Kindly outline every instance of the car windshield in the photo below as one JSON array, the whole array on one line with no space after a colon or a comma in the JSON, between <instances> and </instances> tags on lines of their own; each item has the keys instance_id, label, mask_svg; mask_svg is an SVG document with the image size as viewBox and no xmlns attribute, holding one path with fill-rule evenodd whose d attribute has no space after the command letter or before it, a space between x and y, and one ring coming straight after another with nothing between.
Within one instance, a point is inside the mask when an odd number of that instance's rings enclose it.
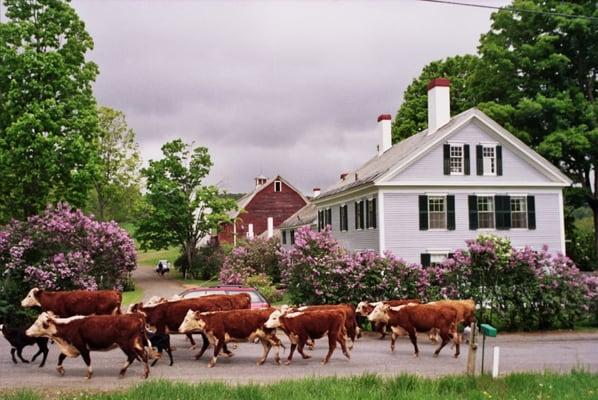
<instances>
[{"instance_id":1,"label":"car windshield","mask_svg":"<svg viewBox=\"0 0 598 400\"><path fill-rule=\"evenodd\" d=\"M265 301L254 291L240 291L230 290L226 293L231 295L243 293L247 293L250 295L252 304L253 303L261 303Z\"/></svg>"}]
</instances>

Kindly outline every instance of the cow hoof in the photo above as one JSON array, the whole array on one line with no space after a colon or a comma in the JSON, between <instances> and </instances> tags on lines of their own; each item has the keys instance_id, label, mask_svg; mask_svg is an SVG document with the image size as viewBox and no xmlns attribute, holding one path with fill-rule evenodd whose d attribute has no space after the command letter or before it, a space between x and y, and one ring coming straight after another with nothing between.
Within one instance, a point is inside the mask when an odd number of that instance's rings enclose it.
<instances>
[{"instance_id":1,"label":"cow hoof","mask_svg":"<svg viewBox=\"0 0 598 400\"><path fill-rule=\"evenodd\" d=\"M258 360L256 363L257 366L260 366L264 364L265 360L265 359L263 360Z\"/></svg>"},{"instance_id":2,"label":"cow hoof","mask_svg":"<svg viewBox=\"0 0 598 400\"><path fill-rule=\"evenodd\" d=\"M459 354L456 354L452 357L456 358L459 358Z\"/></svg>"},{"instance_id":3,"label":"cow hoof","mask_svg":"<svg viewBox=\"0 0 598 400\"><path fill-rule=\"evenodd\" d=\"M90 380L91 379L93 374L91 373L87 373L86 375L86 379Z\"/></svg>"},{"instance_id":4,"label":"cow hoof","mask_svg":"<svg viewBox=\"0 0 598 400\"><path fill-rule=\"evenodd\" d=\"M22 362L27 364L30 362L27 360L23 359Z\"/></svg>"},{"instance_id":5,"label":"cow hoof","mask_svg":"<svg viewBox=\"0 0 598 400\"><path fill-rule=\"evenodd\" d=\"M391 352L394 352L395 350L394 346L391 346Z\"/></svg>"},{"instance_id":6,"label":"cow hoof","mask_svg":"<svg viewBox=\"0 0 598 400\"><path fill-rule=\"evenodd\" d=\"M64 368L61 366L60 366L56 368L57 371L60 376L64 376L65 372Z\"/></svg>"},{"instance_id":7,"label":"cow hoof","mask_svg":"<svg viewBox=\"0 0 598 400\"><path fill-rule=\"evenodd\" d=\"M216 364L210 363L206 366L209 368L213 368L215 365Z\"/></svg>"},{"instance_id":8,"label":"cow hoof","mask_svg":"<svg viewBox=\"0 0 598 400\"><path fill-rule=\"evenodd\" d=\"M419 357L419 353L414 353L412 357L414 358L418 358Z\"/></svg>"},{"instance_id":9,"label":"cow hoof","mask_svg":"<svg viewBox=\"0 0 598 400\"><path fill-rule=\"evenodd\" d=\"M309 359L312 357L308 355L303 355L302 358L305 359Z\"/></svg>"},{"instance_id":10,"label":"cow hoof","mask_svg":"<svg viewBox=\"0 0 598 400\"><path fill-rule=\"evenodd\" d=\"M229 358L234 356L234 353L230 352L226 353L224 353L228 358L229 356Z\"/></svg>"},{"instance_id":11,"label":"cow hoof","mask_svg":"<svg viewBox=\"0 0 598 400\"><path fill-rule=\"evenodd\" d=\"M344 353L344 354L348 360L349 359L351 358L349 353Z\"/></svg>"},{"instance_id":12,"label":"cow hoof","mask_svg":"<svg viewBox=\"0 0 598 400\"><path fill-rule=\"evenodd\" d=\"M320 362L322 366L323 365L327 364L328 361L325 359Z\"/></svg>"},{"instance_id":13,"label":"cow hoof","mask_svg":"<svg viewBox=\"0 0 598 400\"><path fill-rule=\"evenodd\" d=\"M434 358L438 358L439 356L439 354L438 353L434 353L433 356Z\"/></svg>"},{"instance_id":14,"label":"cow hoof","mask_svg":"<svg viewBox=\"0 0 598 400\"><path fill-rule=\"evenodd\" d=\"M287 361L289 360L285 361L284 365L285 364L287 366L289 366L291 363L291 361Z\"/></svg>"},{"instance_id":15,"label":"cow hoof","mask_svg":"<svg viewBox=\"0 0 598 400\"><path fill-rule=\"evenodd\" d=\"M188 349L193 350L195 350L197 347L197 345L193 345Z\"/></svg>"}]
</instances>

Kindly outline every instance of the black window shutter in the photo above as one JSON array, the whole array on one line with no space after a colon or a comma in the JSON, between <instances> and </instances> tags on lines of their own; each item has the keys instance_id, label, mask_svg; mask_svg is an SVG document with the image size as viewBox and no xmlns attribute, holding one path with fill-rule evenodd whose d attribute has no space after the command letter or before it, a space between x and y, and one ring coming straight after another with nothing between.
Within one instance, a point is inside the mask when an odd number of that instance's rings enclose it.
<instances>
[{"instance_id":1,"label":"black window shutter","mask_svg":"<svg viewBox=\"0 0 598 400\"><path fill-rule=\"evenodd\" d=\"M354 223L355 229L357 229L359 228L358 223L358 210L359 202L355 202L354 205Z\"/></svg>"},{"instance_id":2,"label":"black window shutter","mask_svg":"<svg viewBox=\"0 0 598 400\"><path fill-rule=\"evenodd\" d=\"M444 175L450 175L450 144L444 144L443 149L443 161Z\"/></svg>"},{"instance_id":3,"label":"black window shutter","mask_svg":"<svg viewBox=\"0 0 598 400\"><path fill-rule=\"evenodd\" d=\"M332 210L331 208L327 210L327 225L332 225Z\"/></svg>"},{"instance_id":4,"label":"black window shutter","mask_svg":"<svg viewBox=\"0 0 598 400\"><path fill-rule=\"evenodd\" d=\"M510 229L511 225L511 217L510 200L510 196L495 196L495 213L496 229L501 230L505 230Z\"/></svg>"},{"instance_id":5,"label":"black window shutter","mask_svg":"<svg viewBox=\"0 0 598 400\"><path fill-rule=\"evenodd\" d=\"M430 266L431 262L431 255L426 253L422 253L421 256L421 265L425 267Z\"/></svg>"},{"instance_id":6,"label":"black window shutter","mask_svg":"<svg viewBox=\"0 0 598 400\"><path fill-rule=\"evenodd\" d=\"M455 220L455 196L453 195L448 195L447 198L447 229L450 230L455 230L456 221Z\"/></svg>"},{"instance_id":7,"label":"black window shutter","mask_svg":"<svg viewBox=\"0 0 598 400\"><path fill-rule=\"evenodd\" d=\"M370 204L370 200L365 200L365 226L367 229L370 225L370 211L369 211L371 206Z\"/></svg>"},{"instance_id":8,"label":"black window shutter","mask_svg":"<svg viewBox=\"0 0 598 400\"><path fill-rule=\"evenodd\" d=\"M454 254L456 253L449 252L447 258L450 259L454 258Z\"/></svg>"},{"instance_id":9,"label":"black window shutter","mask_svg":"<svg viewBox=\"0 0 598 400\"><path fill-rule=\"evenodd\" d=\"M318 212L318 231L321 231L322 225L322 212L320 209Z\"/></svg>"},{"instance_id":10,"label":"black window shutter","mask_svg":"<svg viewBox=\"0 0 598 400\"><path fill-rule=\"evenodd\" d=\"M536 222L535 201L535 197L533 196L527 196L527 200L528 220L528 229L532 230L536 229Z\"/></svg>"},{"instance_id":11,"label":"black window shutter","mask_svg":"<svg viewBox=\"0 0 598 400\"><path fill-rule=\"evenodd\" d=\"M293 246L295 243L295 232L296 231L292 230L290 232L290 242Z\"/></svg>"},{"instance_id":12,"label":"black window shutter","mask_svg":"<svg viewBox=\"0 0 598 400\"><path fill-rule=\"evenodd\" d=\"M464 156L464 174L466 175L470 175L470 146L466 143L463 148Z\"/></svg>"},{"instance_id":13,"label":"black window shutter","mask_svg":"<svg viewBox=\"0 0 598 400\"><path fill-rule=\"evenodd\" d=\"M483 167L483 146L481 145L476 145L476 165L477 175L481 175L480 176L484 174Z\"/></svg>"},{"instance_id":14,"label":"black window shutter","mask_svg":"<svg viewBox=\"0 0 598 400\"><path fill-rule=\"evenodd\" d=\"M340 206L339 209L339 227L341 231L344 230L344 226L343 217L344 211L343 206Z\"/></svg>"},{"instance_id":15,"label":"black window shutter","mask_svg":"<svg viewBox=\"0 0 598 400\"><path fill-rule=\"evenodd\" d=\"M372 201L372 226L373 228L377 228L377 198L373 198Z\"/></svg>"},{"instance_id":16,"label":"black window shutter","mask_svg":"<svg viewBox=\"0 0 598 400\"><path fill-rule=\"evenodd\" d=\"M477 230L478 226L478 221L477 200L477 196L475 195L469 195L468 197L469 215L469 229L472 230Z\"/></svg>"},{"instance_id":17,"label":"black window shutter","mask_svg":"<svg viewBox=\"0 0 598 400\"><path fill-rule=\"evenodd\" d=\"M286 232L284 229L282 232L282 244L287 244L286 236Z\"/></svg>"},{"instance_id":18,"label":"black window shutter","mask_svg":"<svg viewBox=\"0 0 598 400\"><path fill-rule=\"evenodd\" d=\"M422 230L428 230L428 196L424 195L420 195L419 198L419 229Z\"/></svg>"},{"instance_id":19,"label":"black window shutter","mask_svg":"<svg viewBox=\"0 0 598 400\"><path fill-rule=\"evenodd\" d=\"M497 176L501 176L503 175L502 156L502 146L498 145L496 147L496 170Z\"/></svg>"}]
</instances>

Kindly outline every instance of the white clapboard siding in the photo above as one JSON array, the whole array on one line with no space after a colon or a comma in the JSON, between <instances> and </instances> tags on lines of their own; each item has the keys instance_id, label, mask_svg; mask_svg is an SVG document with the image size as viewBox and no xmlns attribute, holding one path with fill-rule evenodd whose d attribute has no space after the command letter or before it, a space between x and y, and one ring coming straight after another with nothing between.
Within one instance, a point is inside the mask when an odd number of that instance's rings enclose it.
<instances>
[{"instance_id":1,"label":"white clapboard siding","mask_svg":"<svg viewBox=\"0 0 598 400\"><path fill-rule=\"evenodd\" d=\"M360 230L355 230L355 201L362 199L364 200L368 198L367 196L363 197L352 199L342 203L348 205L348 230L341 232L340 229L340 203L331 206L332 212L332 234L342 247L353 250L379 250L378 228L372 229L365 228Z\"/></svg>"}]
</instances>

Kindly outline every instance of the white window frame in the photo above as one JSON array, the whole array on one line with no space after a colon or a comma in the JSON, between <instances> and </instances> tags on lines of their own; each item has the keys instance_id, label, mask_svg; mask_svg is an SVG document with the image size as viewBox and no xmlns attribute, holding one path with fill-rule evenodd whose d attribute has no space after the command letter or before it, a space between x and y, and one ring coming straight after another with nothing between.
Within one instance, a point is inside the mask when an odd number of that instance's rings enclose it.
<instances>
[{"instance_id":1,"label":"white window frame","mask_svg":"<svg viewBox=\"0 0 598 400\"><path fill-rule=\"evenodd\" d=\"M437 195L431 194L427 195L428 199L427 209L428 213L428 231L446 231L448 228L448 219L447 200L446 195ZM443 203L444 215L444 228L433 228L432 223L431 214L440 212L435 211L431 211L431 199L442 199Z\"/></svg>"},{"instance_id":2,"label":"white window frame","mask_svg":"<svg viewBox=\"0 0 598 400\"><path fill-rule=\"evenodd\" d=\"M451 250L445 249L426 249L425 254L429 254L430 256L430 265L434 264L434 263L438 264L445 260L449 255L451 252Z\"/></svg>"},{"instance_id":3,"label":"white window frame","mask_svg":"<svg viewBox=\"0 0 598 400\"><path fill-rule=\"evenodd\" d=\"M277 193L282 191L282 182L279 180L275 180L274 183L274 192L278 192Z\"/></svg>"},{"instance_id":4,"label":"white window frame","mask_svg":"<svg viewBox=\"0 0 598 400\"><path fill-rule=\"evenodd\" d=\"M463 164L465 163L464 158L464 144L460 143L449 143L449 167L450 175L460 176L464 175L464 169L465 165ZM460 158L461 166L461 171L459 172L453 171L452 164L452 162L453 158L455 158L454 159ZM461 153L460 157L455 157L451 154L453 153L453 148L459 148Z\"/></svg>"},{"instance_id":5,"label":"white window frame","mask_svg":"<svg viewBox=\"0 0 598 400\"><path fill-rule=\"evenodd\" d=\"M510 204L511 226L510 230L529 230L528 212L527 195L519 194L510 195ZM523 199L523 211L514 211L518 213L523 213L525 223L525 227L513 227L513 214L514 214L512 201L515 199Z\"/></svg>"},{"instance_id":6,"label":"white window frame","mask_svg":"<svg viewBox=\"0 0 598 400\"><path fill-rule=\"evenodd\" d=\"M482 149L482 154L483 176L497 176L497 160L496 151L497 143L481 143ZM486 149L492 149L493 153L492 157L484 155ZM486 160L493 160L488 162L493 166L495 171L491 172L489 166L487 169Z\"/></svg>"},{"instance_id":7,"label":"white window frame","mask_svg":"<svg viewBox=\"0 0 598 400\"><path fill-rule=\"evenodd\" d=\"M495 214L496 210L495 199L495 194L481 194L477 196L477 205L476 203L477 208L478 226L478 230L485 231L491 231L496 229L496 221ZM481 227L480 220L480 215L483 213L489 213L492 217L493 227ZM492 207L490 211L480 211L479 203L481 198L487 198L491 199Z\"/></svg>"}]
</instances>

